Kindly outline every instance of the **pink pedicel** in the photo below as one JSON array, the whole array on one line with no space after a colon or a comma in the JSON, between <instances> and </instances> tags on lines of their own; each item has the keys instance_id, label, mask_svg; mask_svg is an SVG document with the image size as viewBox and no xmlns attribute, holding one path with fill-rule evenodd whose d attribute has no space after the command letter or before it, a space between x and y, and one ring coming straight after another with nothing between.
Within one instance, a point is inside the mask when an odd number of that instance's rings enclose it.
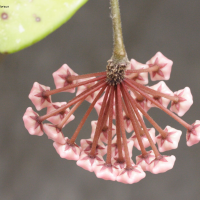
<instances>
[{"instance_id":1,"label":"pink pedicel","mask_svg":"<svg viewBox=\"0 0 200 200\"><path fill-rule=\"evenodd\" d=\"M154 90L162 93L165 94L172 96L173 96L173 93L168 87L165 83L164 81L161 81L156 84L148 88L150 88ZM167 107L170 102L170 100L166 98L157 96L153 96L154 100L158 101L160 104L167 108ZM158 107L151 102L152 101L147 100L147 105L149 108L152 107Z\"/></svg>"},{"instance_id":2,"label":"pink pedicel","mask_svg":"<svg viewBox=\"0 0 200 200\"><path fill-rule=\"evenodd\" d=\"M81 150L87 153L89 153L91 150L93 142L93 139L89 138L91 139L81 139L80 143L81 145ZM100 141L99 141L96 147L96 153L102 156L104 156L107 152L107 147Z\"/></svg>"},{"instance_id":3,"label":"pink pedicel","mask_svg":"<svg viewBox=\"0 0 200 200\"><path fill-rule=\"evenodd\" d=\"M115 136L112 141L111 147L111 151L112 157L114 157L118 156L119 151L118 153L117 138L117 136ZM132 157L132 151L134 143L133 140L127 139L127 145L129 153L129 156ZM122 137L121 139L122 151L123 156L125 156L123 141Z\"/></svg>"},{"instance_id":4,"label":"pink pedicel","mask_svg":"<svg viewBox=\"0 0 200 200\"><path fill-rule=\"evenodd\" d=\"M96 103L94 107L95 108L98 115L99 115L102 104L103 103L104 95L96 102ZM115 119L115 106L113 106L113 119Z\"/></svg>"},{"instance_id":5,"label":"pink pedicel","mask_svg":"<svg viewBox=\"0 0 200 200\"><path fill-rule=\"evenodd\" d=\"M104 142L106 145L108 141L108 122L107 125L104 127L103 128L101 132L99 140L102 142ZM97 121L91 121L92 130L91 137L93 140L95 132L97 124ZM112 138L116 133L116 128L114 124L112 124Z\"/></svg>"},{"instance_id":6,"label":"pink pedicel","mask_svg":"<svg viewBox=\"0 0 200 200\"><path fill-rule=\"evenodd\" d=\"M43 129L46 134L48 138L49 139L50 139L57 143L65 145L64 144L66 143L66 139L65 139L63 134L60 129L56 127L56 125L51 124L47 124L47 123L43 125Z\"/></svg>"},{"instance_id":7,"label":"pink pedicel","mask_svg":"<svg viewBox=\"0 0 200 200\"><path fill-rule=\"evenodd\" d=\"M174 92L174 96L177 96L179 100L177 101L179 102L172 102L170 109L173 113L174 112L180 116L183 116L190 108L193 103L193 97L192 95L189 87L185 87L185 88L176 92Z\"/></svg>"},{"instance_id":8,"label":"pink pedicel","mask_svg":"<svg viewBox=\"0 0 200 200\"><path fill-rule=\"evenodd\" d=\"M168 151L174 149L176 149L178 146L179 141L182 134L182 131L175 129L169 126L167 126L164 130L167 134L167 136L166 137L162 137L162 136L160 133L157 137L156 135L156 141L158 145L159 151L161 152Z\"/></svg>"},{"instance_id":9,"label":"pink pedicel","mask_svg":"<svg viewBox=\"0 0 200 200\"><path fill-rule=\"evenodd\" d=\"M163 80L169 80L171 72L171 67L172 69L173 62L164 56L161 52L157 52L150 60L146 62L147 66L148 64L150 68L156 66L158 66L158 70L156 71L150 72L150 76L152 81Z\"/></svg>"},{"instance_id":10,"label":"pink pedicel","mask_svg":"<svg viewBox=\"0 0 200 200\"><path fill-rule=\"evenodd\" d=\"M140 165L140 166L143 170L144 171L149 171L149 166L151 162L155 159L155 155L153 151L154 150L151 150L146 153L148 154L144 156L142 155L136 156L136 164L139 165Z\"/></svg>"},{"instance_id":11,"label":"pink pedicel","mask_svg":"<svg viewBox=\"0 0 200 200\"><path fill-rule=\"evenodd\" d=\"M151 162L149 167L149 171L154 174L163 173L173 168L174 164L176 159L175 156L171 155L173 156L167 156L163 155L165 156L161 156L161 158L156 158L152 161Z\"/></svg>"},{"instance_id":12,"label":"pink pedicel","mask_svg":"<svg viewBox=\"0 0 200 200\"><path fill-rule=\"evenodd\" d=\"M67 64L63 64L57 71L53 73L54 82L57 89L60 88L67 86L73 83L73 84L77 83L77 80L73 80L72 82L67 79L71 76L75 76L79 75L75 73ZM64 92L67 92L73 93L75 92L75 88L71 88L73 89L69 89Z\"/></svg>"},{"instance_id":13,"label":"pink pedicel","mask_svg":"<svg viewBox=\"0 0 200 200\"><path fill-rule=\"evenodd\" d=\"M87 153L83 151L82 151L79 159L76 164L80 167L81 167L86 170L92 172L95 170L96 166L104 163L103 157L101 155L97 154L94 157Z\"/></svg>"},{"instance_id":14,"label":"pink pedicel","mask_svg":"<svg viewBox=\"0 0 200 200\"><path fill-rule=\"evenodd\" d=\"M127 70L136 70L145 69L149 67L147 64L143 64L138 62L134 59L131 59L130 62L130 67L127 68ZM148 84L148 72L140 72L142 73L138 73L136 77L131 80L133 80L139 83L144 85ZM127 73L126 75L128 75Z\"/></svg>"},{"instance_id":15,"label":"pink pedicel","mask_svg":"<svg viewBox=\"0 0 200 200\"><path fill-rule=\"evenodd\" d=\"M69 112L70 110L68 107L67 109L57 114L52 116L47 119L49 121L55 125L59 124ZM66 102L56 102L54 103L53 103L49 106L47 108L47 114L51 113L51 112L56 110L66 105L68 103ZM75 116L73 115L71 115L67 121L64 125L64 126L70 122L70 121L74 120Z\"/></svg>"},{"instance_id":16,"label":"pink pedicel","mask_svg":"<svg viewBox=\"0 0 200 200\"><path fill-rule=\"evenodd\" d=\"M134 143L134 146L139 150L141 150L139 143L136 136L135 131L131 137L130 136L130 141L131 139ZM139 136L141 137L144 147L146 148L150 146L149 140L148 139L146 135L145 136L145 132L144 134ZM153 128L149 128L147 129L150 135L152 140L153 140L154 144L156 143L155 136L155 129Z\"/></svg>"},{"instance_id":17,"label":"pink pedicel","mask_svg":"<svg viewBox=\"0 0 200 200\"><path fill-rule=\"evenodd\" d=\"M124 183L125 184L131 184L139 182L141 179L145 178L146 174L145 173L140 166L136 165L134 167L133 165L131 169L123 169L117 177L117 181L120 182Z\"/></svg>"},{"instance_id":18,"label":"pink pedicel","mask_svg":"<svg viewBox=\"0 0 200 200\"><path fill-rule=\"evenodd\" d=\"M100 179L115 181L120 171L119 169L111 164L102 163L102 164L95 165L97 166L94 169L94 173L96 174L97 178L102 178Z\"/></svg>"},{"instance_id":19,"label":"pink pedicel","mask_svg":"<svg viewBox=\"0 0 200 200\"><path fill-rule=\"evenodd\" d=\"M186 136L187 145L190 146L194 145L195 144L199 143L200 139L200 120L196 120L194 124L192 124L192 130L188 131L190 130L187 131Z\"/></svg>"},{"instance_id":20,"label":"pink pedicel","mask_svg":"<svg viewBox=\"0 0 200 200\"><path fill-rule=\"evenodd\" d=\"M155 107L163 111L185 127L187 131L186 135L187 145L191 146L200 142L200 120L196 120L194 124L190 125L182 119L176 115L183 116L189 109L193 102L193 99L189 87L183 89L173 93L163 80L152 86L145 86L148 82L148 72L152 81L169 79L173 62L159 52L145 64L140 63L133 59L125 65L120 63L120 67L116 72L114 62L109 59L107 69L105 72L86 74L79 76L66 64L62 65L57 71L53 73L54 81L57 89L50 91L50 87L42 85L36 82L30 92L29 97L35 106L37 110L47 107L46 115L40 116L30 107L27 109L23 117L25 127L31 135L35 135L42 136L44 131L48 138L54 141L53 145L60 157L70 160L76 160L77 165L90 172L94 172L97 177L106 180L116 181L127 184L137 183L146 176L145 171L149 171L154 174L163 173L173 168L176 158L172 156L161 155L160 152L168 151L177 148L182 132L170 126L166 126L164 130L148 115L147 111L151 108ZM78 122L76 130L70 139L64 136L65 132L64 128L67 127L67 134L71 134L71 129L68 123L76 117L70 112L75 110L85 100L91 103L81 121ZM79 134L84 136L89 134L80 131L93 108L96 110L98 120L93 119L91 122L91 139L80 139L80 147L76 143ZM61 92L75 92L77 87L76 96L68 102L51 102L51 96ZM133 145L141 151L134 161L132 159ZM146 119L152 124L153 128L146 129L150 135L146 135L144 130L147 128L145 124ZM169 111L168 105L171 100L171 107ZM156 137L155 129L159 131ZM137 141L141 139L142 144ZM45 123L46 120L52 123ZM147 152L146 148L151 148ZM136 138L135 130L138 136ZM132 136L128 136L131 132Z\"/></svg>"},{"instance_id":21,"label":"pink pedicel","mask_svg":"<svg viewBox=\"0 0 200 200\"><path fill-rule=\"evenodd\" d=\"M38 121L39 116L36 112L35 113L31 107L28 107L23 117L24 124L26 129L27 129L30 134L30 135L34 135L41 136L43 135L42 124L39 120Z\"/></svg>"},{"instance_id":22,"label":"pink pedicel","mask_svg":"<svg viewBox=\"0 0 200 200\"><path fill-rule=\"evenodd\" d=\"M66 142L65 144L61 144L56 142L53 143L53 145L57 152L60 156L62 158L69 160L78 160L80 155L80 147L79 149L78 145L74 144L75 145L70 145L67 143L68 139L68 137L65 137Z\"/></svg>"},{"instance_id":23,"label":"pink pedicel","mask_svg":"<svg viewBox=\"0 0 200 200\"><path fill-rule=\"evenodd\" d=\"M77 96L86 90L93 86L98 82L96 80L95 82L80 86L77 88L76 96ZM86 98L85 100L89 102L90 103L92 103L96 96L98 95L99 91L96 91L87 97ZM85 81L93 79L94 78L89 78L87 79L83 80Z\"/></svg>"},{"instance_id":24,"label":"pink pedicel","mask_svg":"<svg viewBox=\"0 0 200 200\"><path fill-rule=\"evenodd\" d=\"M49 91L50 89L50 87L42 85L37 82L34 83L29 95L29 98L35 106L38 111L39 111L44 108L50 105L51 105L51 96L45 96L44 93L45 91Z\"/></svg>"}]
</instances>

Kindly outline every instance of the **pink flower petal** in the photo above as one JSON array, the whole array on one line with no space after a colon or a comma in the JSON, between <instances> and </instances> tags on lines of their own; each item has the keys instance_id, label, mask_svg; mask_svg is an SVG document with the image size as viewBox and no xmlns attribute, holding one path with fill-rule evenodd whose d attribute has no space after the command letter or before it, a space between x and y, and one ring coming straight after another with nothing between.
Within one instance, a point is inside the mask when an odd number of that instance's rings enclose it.
<instances>
[{"instance_id":1,"label":"pink flower petal","mask_svg":"<svg viewBox=\"0 0 200 200\"><path fill-rule=\"evenodd\" d=\"M172 64L173 66L173 61L170 60L164 56L161 52L157 52L146 64L148 64L150 68L151 67L158 66L159 68L159 70L157 71L150 72L151 79L152 81L161 80L169 80L171 72Z\"/></svg>"},{"instance_id":2,"label":"pink flower petal","mask_svg":"<svg viewBox=\"0 0 200 200\"><path fill-rule=\"evenodd\" d=\"M166 131L168 134L169 135L165 138L164 139L160 133L157 137L156 135L156 141L158 145L159 151L162 152L174 149L176 149L178 146L179 141L182 134L182 131L175 129L169 126L165 126L167 127L163 130Z\"/></svg>"},{"instance_id":3,"label":"pink flower petal","mask_svg":"<svg viewBox=\"0 0 200 200\"><path fill-rule=\"evenodd\" d=\"M168 87L165 83L164 81L161 81L156 84L150 87L148 87L156 91L169 95L173 96L173 93ZM158 101L160 104L167 108L168 105L170 101L169 99L162 97L157 97L159 98L154 97L154 100ZM147 100L147 106L150 107L157 107L157 106L153 104L150 100Z\"/></svg>"},{"instance_id":4,"label":"pink flower petal","mask_svg":"<svg viewBox=\"0 0 200 200\"><path fill-rule=\"evenodd\" d=\"M93 141L93 139L89 138L91 139L81 139L81 140L80 142L82 151L85 151L86 153L90 153L92 147ZM103 156L105 155L107 151L107 147L100 141L99 141L96 148L96 153L102 156Z\"/></svg>"},{"instance_id":5,"label":"pink flower petal","mask_svg":"<svg viewBox=\"0 0 200 200\"><path fill-rule=\"evenodd\" d=\"M104 162L103 157L101 155L97 155L93 158L94 157L90 157L90 155L83 151L82 150L81 155L79 159L76 163L79 167L81 167L86 170L92 172L94 171L97 165L105 163Z\"/></svg>"},{"instance_id":6,"label":"pink flower petal","mask_svg":"<svg viewBox=\"0 0 200 200\"><path fill-rule=\"evenodd\" d=\"M71 81L73 82L68 82L67 79L68 77L73 75L76 76L78 75L66 64L63 64L58 70L53 73L54 82L56 86L57 89L60 88L67 86L71 84L76 84L77 82L77 80ZM67 92L74 93L75 92L75 88L71 88L73 89L66 90L65 92Z\"/></svg>"},{"instance_id":7,"label":"pink flower petal","mask_svg":"<svg viewBox=\"0 0 200 200\"><path fill-rule=\"evenodd\" d=\"M58 129L55 125L49 124L44 124L43 127L44 131L48 137L50 139L57 143L62 144L64 145L66 142L66 141L63 134L60 129Z\"/></svg>"},{"instance_id":8,"label":"pink flower petal","mask_svg":"<svg viewBox=\"0 0 200 200\"><path fill-rule=\"evenodd\" d=\"M96 173L97 178L101 178L105 180L108 180L115 181L118 175L120 170L116 167L112 165L109 165L105 163L101 164L96 165L95 169L94 170L95 175Z\"/></svg>"},{"instance_id":9,"label":"pink flower petal","mask_svg":"<svg viewBox=\"0 0 200 200\"><path fill-rule=\"evenodd\" d=\"M29 133L32 135L42 136L43 134L42 125L43 124L38 121L38 119L39 115L36 112L35 113L31 107L28 107L23 117L24 124Z\"/></svg>"},{"instance_id":10,"label":"pink flower petal","mask_svg":"<svg viewBox=\"0 0 200 200\"><path fill-rule=\"evenodd\" d=\"M144 170L142 171L149 171L149 166L151 162L155 159L155 155L153 151L154 150L151 150L146 153L148 153L144 158L142 154L138 156L136 156L136 164L142 166L140 167Z\"/></svg>"},{"instance_id":11,"label":"pink flower petal","mask_svg":"<svg viewBox=\"0 0 200 200\"><path fill-rule=\"evenodd\" d=\"M131 184L139 182L141 179L145 178L146 175L140 166L136 165L131 169L126 169L122 170L122 171L117 177L117 181L120 182L127 184Z\"/></svg>"},{"instance_id":12,"label":"pink flower petal","mask_svg":"<svg viewBox=\"0 0 200 200\"><path fill-rule=\"evenodd\" d=\"M56 125L59 124L68 113L70 110L69 108L64 111L48 118L47 120ZM57 103L52 103L51 105L47 107L47 114L60 108L63 106L64 106L68 103L66 102L55 102ZM73 115L70 116L70 117L64 125L63 127L71 121L74 120L75 116Z\"/></svg>"},{"instance_id":13,"label":"pink flower petal","mask_svg":"<svg viewBox=\"0 0 200 200\"><path fill-rule=\"evenodd\" d=\"M175 156L171 155L173 156L163 156L159 159L155 159L152 161L151 162L151 163L149 167L149 171L154 174L163 173L173 168L174 164L176 159Z\"/></svg>"},{"instance_id":14,"label":"pink flower petal","mask_svg":"<svg viewBox=\"0 0 200 200\"><path fill-rule=\"evenodd\" d=\"M80 152L80 148L76 145L72 145L72 146L66 143L64 144L62 144L55 142L54 141L53 145L57 152L60 156L62 158L70 160L78 160L79 158ZM66 142L68 139L68 137L65 137Z\"/></svg>"},{"instance_id":15,"label":"pink flower petal","mask_svg":"<svg viewBox=\"0 0 200 200\"><path fill-rule=\"evenodd\" d=\"M76 96L77 96L94 85L98 82L97 81L84 85L78 87L77 90ZM87 97L88 98L84 99L90 103L92 103L94 99L95 99L99 92L99 90L96 91ZM93 77L91 78L84 79L84 81L86 81L95 78Z\"/></svg>"},{"instance_id":16,"label":"pink flower petal","mask_svg":"<svg viewBox=\"0 0 200 200\"><path fill-rule=\"evenodd\" d=\"M111 148L111 153L112 157L117 157L118 155L117 139L117 136L115 136L112 141ZM129 153L129 156L132 157L132 151L134 143L133 140L127 139L127 145ZM122 151L123 156L125 156L123 141L123 140L121 137Z\"/></svg>"},{"instance_id":17,"label":"pink flower petal","mask_svg":"<svg viewBox=\"0 0 200 200\"><path fill-rule=\"evenodd\" d=\"M133 59L131 59L130 63L130 67L126 69L129 70L136 70L149 68L150 67L146 64L144 64L140 63ZM139 73L137 77L132 80L134 80L139 83L144 85L148 84L148 72L141 72L143 73Z\"/></svg>"},{"instance_id":18,"label":"pink flower petal","mask_svg":"<svg viewBox=\"0 0 200 200\"><path fill-rule=\"evenodd\" d=\"M103 128L102 132L100 134L100 138L99 136L100 141L101 141L107 144L108 140L108 124L107 122L107 126ZM91 135L92 140L94 138L95 130L96 132L97 121L91 121L92 130ZM112 124L112 137L114 136L116 132L116 128L114 124Z\"/></svg>"},{"instance_id":19,"label":"pink flower petal","mask_svg":"<svg viewBox=\"0 0 200 200\"><path fill-rule=\"evenodd\" d=\"M49 91L50 89L50 87L42 85L36 82L34 83L29 95L29 98L35 106L38 111L50 105L51 103L51 96L47 96L47 97L42 94L46 91Z\"/></svg>"},{"instance_id":20,"label":"pink flower petal","mask_svg":"<svg viewBox=\"0 0 200 200\"><path fill-rule=\"evenodd\" d=\"M180 116L183 116L189 109L193 103L193 98L189 87L185 87L185 88L176 92L174 92L174 96L180 97L179 98L179 102L177 103L172 102L170 109L173 113L174 112Z\"/></svg>"},{"instance_id":21,"label":"pink flower petal","mask_svg":"<svg viewBox=\"0 0 200 200\"><path fill-rule=\"evenodd\" d=\"M187 131L186 138L188 147L189 146L191 146L198 143L200 140L200 120L196 120L194 124L193 125L192 124L193 128L191 131Z\"/></svg>"},{"instance_id":22,"label":"pink flower petal","mask_svg":"<svg viewBox=\"0 0 200 200\"><path fill-rule=\"evenodd\" d=\"M139 143L136 136L135 132L134 132L130 139L131 140L135 141L134 142L134 146L139 150L141 150L140 145L139 147ZM144 136L141 136L142 141L145 148L149 147L150 145L149 141L146 136L147 135L142 135ZM149 128L148 130L151 137L154 143L156 143L155 136L155 129L153 128Z\"/></svg>"},{"instance_id":23,"label":"pink flower petal","mask_svg":"<svg viewBox=\"0 0 200 200\"><path fill-rule=\"evenodd\" d=\"M118 156L114 157L112 157L111 161L113 166L118 167L116 168L122 169L126 168L126 163L125 158L124 156L124 161L122 162L119 161ZM132 166L136 165L135 164L131 158L130 158Z\"/></svg>"},{"instance_id":24,"label":"pink flower petal","mask_svg":"<svg viewBox=\"0 0 200 200\"><path fill-rule=\"evenodd\" d=\"M137 101L137 103L139 103L140 105L144 109L145 112L147 112L151 107L148 107L148 105L147 105L147 99L144 98L142 101L139 101L136 98L135 94L132 91L130 91L130 94L134 100L135 99ZM141 112L140 113L141 113ZM142 114L141 115L142 115Z\"/></svg>"}]
</instances>

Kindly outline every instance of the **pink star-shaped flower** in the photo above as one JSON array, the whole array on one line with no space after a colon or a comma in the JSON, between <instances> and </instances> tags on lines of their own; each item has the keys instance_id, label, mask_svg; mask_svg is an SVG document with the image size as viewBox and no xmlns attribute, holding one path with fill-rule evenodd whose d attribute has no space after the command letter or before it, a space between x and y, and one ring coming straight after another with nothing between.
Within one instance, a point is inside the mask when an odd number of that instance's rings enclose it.
<instances>
[{"instance_id":1,"label":"pink star-shaped flower","mask_svg":"<svg viewBox=\"0 0 200 200\"><path fill-rule=\"evenodd\" d=\"M117 167L118 169L122 169L126 168L126 165L125 156L124 159L121 163L119 160L118 156L115 157L112 157L111 161L113 166ZM130 158L132 166L136 165L135 164L131 158Z\"/></svg>"},{"instance_id":2,"label":"pink star-shaped flower","mask_svg":"<svg viewBox=\"0 0 200 200\"><path fill-rule=\"evenodd\" d=\"M127 184L131 184L139 182L141 179L145 178L146 174L145 173L140 166L136 165L134 167L133 165L131 169L126 169L126 168L121 171L121 172L117 177L117 181L120 182Z\"/></svg>"},{"instance_id":3,"label":"pink star-shaped flower","mask_svg":"<svg viewBox=\"0 0 200 200\"><path fill-rule=\"evenodd\" d=\"M143 64L138 62L134 59L131 59L130 63L130 67L126 69L129 70L136 70L149 68L150 67L146 64ZM139 83L144 85L148 84L148 72L141 72L143 73L138 73L138 76L133 79L134 80Z\"/></svg>"},{"instance_id":4,"label":"pink star-shaped flower","mask_svg":"<svg viewBox=\"0 0 200 200\"><path fill-rule=\"evenodd\" d=\"M42 85L37 82L34 83L29 95L29 98L35 106L38 111L50 105L51 103L51 96L44 96L44 92L50 90L50 87Z\"/></svg>"},{"instance_id":5,"label":"pink star-shaped flower","mask_svg":"<svg viewBox=\"0 0 200 200\"><path fill-rule=\"evenodd\" d=\"M191 146L198 143L200 140L200 120L196 120L194 124L191 125L193 126L192 130L188 131L187 132L186 137L188 147L189 146Z\"/></svg>"},{"instance_id":6,"label":"pink star-shaped flower","mask_svg":"<svg viewBox=\"0 0 200 200\"><path fill-rule=\"evenodd\" d=\"M136 156L136 164L142 166L140 167L144 170L142 171L149 171L149 166L152 160L153 161L155 159L155 155L153 151L154 150L151 150L146 153L148 153L144 158L142 154L138 156Z\"/></svg>"},{"instance_id":7,"label":"pink star-shaped flower","mask_svg":"<svg viewBox=\"0 0 200 200\"><path fill-rule=\"evenodd\" d=\"M167 137L165 138L164 139L160 133L157 137L156 135L156 141L158 145L159 151L162 152L174 149L176 149L178 146L179 141L182 134L182 131L175 129L169 126L165 126L167 127L163 130L167 133Z\"/></svg>"},{"instance_id":8,"label":"pink star-shaped flower","mask_svg":"<svg viewBox=\"0 0 200 200\"><path fill-rule=\"evenodd\" d=\"M161 81L156 84L150 87L148 87L156 91L169 95L173 96L173 93L168 87L165 83L164 81ZM154 100L158 101L160 104L167 108L168 104L169 104L170 100L166 98L158 96L159 97L154 97ZM150 107L158 107L151 102L151 101L147 100L147 106Z\"/></svg>"},{"instance_id":9,"label":"pink star-shaped flower","mask_svg":"<svg viewBox=\"0 0 200 200\"><path fill-rule=\"evenodd\" d=\"M75 145L69 145L67 142L64 144L62 144L55 142L54 141L53 145L57 152L60 156L62 158L70 160L78 160L79 158L80 153L80 149L78 145L74 144ZM68 140L68 137L65 137L66 142Z\"/></svg>"},{"instance_id":10,"label":"pink star-shaped flower","mask_svg":"<svg viewBox=\"0 0 200 200\"><path fill-rule=\"evenodd\" d=\"M68 107L68 109L48 118L47 120L56 125L60 123L69 112L70 110ZM68 103L66 102L55 102L57 103L52 103L51 105L47 107L47 114L60 108L63 106L64 106ZM63 127L71 121L74 120L75 116L73 115L72 114L64 125Z\"/></svg>"},{"instance_id":11,"label":"pink star-shaped flower","mask_svg":"<svg viewBox=\"0 0 200 200\"><path fill-rule=\"evenodd\" d=\"M79 75L75 73L67 64L63 64L58 70L53 73L54 82L57 89L60 88L67 86L71 84L75 84L79 81L75 80L71 82L69 80L68 82L68 77L72 76L76 76ZM73 93L75 92L75 88L71 88L73 89L69 89L64 92L67 92Z\"/></svg>"},{"instance_id":12,"label":"pink star-shaped flower","mask_svg":"<svg viewBox=\"0 0 200 200\"><path fill-rule=\"evenodd\" d=\"M143 108L146 113L151 107L148 107L147 103L147 99L145 98L142 100L141 101L137 100L135 94L131 91L130 90L130 94L132 97L133 98L138 102L136 103L139 103L142 108Z\"/></svg>"},{"instance_id":13,"label":"pink star-shaped flower","mask_svg":"<svg viewBox=\"0 0 200 200\"><path fill-rule=\"evenodd\" d=\"M169 80L172 66L173 65L173 61L170 60L164 56L161 52L157 52L146 64L148 64L150 68L151 67L157 66L160 68L156 71L154 71L150 72L151 79L152 81L161 80Z\"/></svg>"},{"instance_id":14,"label":"pink star-shaped flower","mask_svg":"<svg viewBox=\"0 0 200 200\"><path fill-rule=\"evenodd\" d=\"M39 116L36 112L35 113L31 107L28 107L23 117L24 124L29 133L32 135L42 136L43 135L42 124L39 120L38 121Z\"/></svg>"},{"instance_id":15,"label":"pink star-shaped flower","mask_svg":"<svg viewBox=\"0 0 200 200\"><path fill-rule=\"evenodd\" d=\"M101 164L96 165L95 169L94 170L95 175L96 173L97 178L101 178L105 180L108 180L115 181L119 173L119 169L116 167L110 164L103 163Z\"/></svg>"},{"instance_id":16,"label":"pink star-shaped flower","mask_svg":"<svg viewBox=\"0 0 200 200\"><path fill-rule=\"evenodd\" d=\"M91 139L81 139L80 143L81 145L81 150L87 152L85 153L90 153L92 147L93 141L93 139L89 138ZM99 155L103 156L105 155L107 151L107 147L100 141L98 141L98 143L96 147L96 153Z\"/></svg>"},{"instance_id":17,"label":"pink star-shaped flower","mask_svg":"<svg viewBox=\"0 0 200 200\"><path fill-rule=\"evenodd\" d=\"M56 125L51 124L47 123L43 125L43 129L46 134L48 137L50 139L57 143L62 144L64 145L66 142L66 141L63 134L60 129L57 128Z\"/></svg>"},{"instance_id":18,"label":"pink star-shaped flower","mask_svg":"<svg viewBox=\"0 0 200 200\"><path fill-rule=\"evenodd\" d=\"M105 163L102 156L97 154L96 153L95 157L92 157L87 153L83 151L82 150L81 155L79 159L76 164L80 167L81 167L86 170L92 172L94 171L97 166L97 165Z\"/></svg>"},{"instance_id":19,"label":"pink star-shaped flower","mask_svg":"<svg viewBox=\"0 0 200 200\"><path fill-rule=\"evenodd\" d=\"M193 103L193 98L189 87L185 87L184 89L174 92L174 96L176 96L180 99L179 100L176 104L176 102L172 102L171 105L170 109L173 113L174 112L180 116L183 116L189 109Z\"/></svg>"},{"instance_id":20,"label":"pink star-shaped flower","mask_svg":"<svg viewBox=\"0 0 200 200\"><path fill-rule=\"evenodd\" d=\"M156 159L152 160L149 166L149 171L154 174L163 173L173 168L174 164L176 159L175 156L171 155L173 156L162 156L158 159L159 158L154 158Z\"/></svg>"},{"instance_id":21,"label":"pink star-shaped flower","mask_svg":"<svg viewBox=\"0 0 200 200\"><path fill-rule=\"evenodd\" d=\"M139 150L141 150L140 146L137 139L135 132L134 132L130 139L131 140L135 141L134 142L134 146ZM149 140L147 138L145 134L141 136L140 136L142 140L144 147L146 148L150 146ZM154 143L156 143L155 136L155 129L153 128L148 128L148 131L150 135L152 140L153 140Z\"/></svg>"},{"instance_id":22,"label":"pink star-shaped flower","mask_svg":"<svg viewBox=\"0 0 200 200\"><path fill-rule=\"evenodd\" d=\"M112 141L111 148L111 153L112 157L114 157L118 156L118 151L117 140L117 136L115 136ZM134 143L133 140L127 139L127 145L129 153L129 156L132 157L132 151ZM125 156L123 141L122 137L121 139L122 149L123 156Z\"/></svg>"},{"instance_id":23,"label":"pink star-shaped flower","mask_svg":"<svg viewBox=\"0 0 200 200\"><path fill-rule=\"evenodd\" d=\"M103 128L102 132L100 134L100 138L99 136L100 141L101 141L107 144L108 140L108 131L109 133L108 126L108 122L107 125L104 127ZM96 132L97 121L91 121L92 130L91 135L92 140L94 138L95 130ZM116 132L116 128L114 124L112 124L112 137L114 136Z\"/></svg>"},{"instance_id":24,"label":"pink star-shaped flower","mask_svg":"<svg viewBox=\"0 0 200 200\"><path fill-rule=\"evenodd\" d=\"M84 85L78 87L77 90L76 96L77 96L94 85L98 82L97 81ZM92 103L94 99L95 99L99 92L99 90L96 91L87 97L88 98L84 99L90 103ZM93 77L91 78L84 79L84 81L86 81L95 78Z\"/></svg>"}]
</instances>

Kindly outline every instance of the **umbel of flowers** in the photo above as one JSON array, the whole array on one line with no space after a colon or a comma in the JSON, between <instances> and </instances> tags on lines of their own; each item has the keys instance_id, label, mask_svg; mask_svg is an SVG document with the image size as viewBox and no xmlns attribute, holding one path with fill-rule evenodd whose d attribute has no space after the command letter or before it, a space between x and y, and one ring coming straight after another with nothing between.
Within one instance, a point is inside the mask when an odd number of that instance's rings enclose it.
<instances>
[{"instance_id":1,"label":"umbel of flowers","mask_svg":"<svg viewBox=\"0 0 200 200\"><path fill-rule=\"evenodd\" d=\"M133 59L128 60L123 43L122 36L118 0L111 0L111 6L114 35L114 48L112 58L108 61L107 70L103 72L81 75L76 74L66 63L53 74L56 89L52 90L48 87L35 82L30 92L29 97L39 112L42 108L47 108L47 113L40 117L30 106L26 111L23 117L24 123L26 128L31 135L42 136L44 132L49 138L54 141L53 146L61 158L77 161L77 165L91 172L94 172L98 178L130 184L138 182L146 176L145 171L149 171L156 174L165 172L173 168L176 159L174 155L162 155L160 152L168 151L177 148L182 132L170 126L163 129L151 118L147 112L150 108L155 107L159 108L185 127L187 131L186 138L188 146L194 145L200 141L200 121L198 120L191 125L181 119L179 116L183 116L189 109L193 102L192 94L188 87L175 92L170 90L163 80L169 80L173 62L167 58L160 52L156 53L151 59L144 64L140 63ZM64 127L74 119L74 113L85 100L91 103L89 107L71 138L64 136ZM76 139L93 108L97 111L98 117L98 121L91 121L91 138L80 140L80 146L76 144ZM72 93L76 92L76 96L70 102L52 102L52 95L56 94L62 92L68 92ZM132 158L132 152L133 146L142 152L133 162ZM148 84L148 72L152 81L161 81L152 86L144 86ZM152 124L153 128L147 128L144 122L143 118L145 118ZM150 151L145 150L148 146L152 147ZM167 108L171 101L170 109ZM154 134L157 129L158 135Z\"/></svg>"}]
</instances>

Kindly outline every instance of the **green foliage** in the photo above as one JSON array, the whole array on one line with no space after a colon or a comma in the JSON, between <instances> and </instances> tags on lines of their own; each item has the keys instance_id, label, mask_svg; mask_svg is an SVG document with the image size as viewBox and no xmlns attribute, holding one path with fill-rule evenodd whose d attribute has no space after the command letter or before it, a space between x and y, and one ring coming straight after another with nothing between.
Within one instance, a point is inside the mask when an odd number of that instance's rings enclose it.
<instances>
[{"instance_id":1,"label":"green foliage","mask_svg":"<svg viewBox=\"0 0 200 200\"><path fill-rule=\"evenodd\" d=\"M13 53L18 51L33 44L42 39L59 27L64 23L71 18L80 7L88 1L86 0L1 0L0 5L0 49L0 53ZM10 6L8 7L1 7L1 6Z\"/></svg>"}]
</instances>

